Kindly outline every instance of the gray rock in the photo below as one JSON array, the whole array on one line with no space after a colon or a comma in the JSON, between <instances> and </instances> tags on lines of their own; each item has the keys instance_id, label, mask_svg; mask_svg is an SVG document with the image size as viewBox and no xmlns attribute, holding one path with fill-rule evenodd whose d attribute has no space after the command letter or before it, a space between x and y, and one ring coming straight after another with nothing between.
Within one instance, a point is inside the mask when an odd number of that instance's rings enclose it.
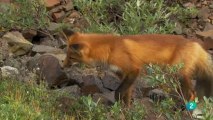
<instances>
[{"instance_id":1,"label":"gray rock","mask_svg":"<svg viewBox=\"0 0 213 120\"><path fill-rule=\"evenodd\" d=\"M8 77L11 78L17 77L17 76L19 73L18 69L10 66L2 66L4 67L0 67L1 71L2 76L1 74L2 78Z\"/></svg>"},{"instance_id":2,"label":"gray rock","mask_svg":"<svg viewBox=\"0 0 213 120\"><path fill-rule=\"evenodd\" d=\"M66 10L64 11L69 11L73 9L74 9L73 2L71 1L67 1L69 2L62 7Z\"/></svg>"},{"instance_id":3,"label":"gray rock","mask_svg":"<svg viewBox=\"0 0 213 120\"><path fill-rule=\"evenodd\" d=\"M114 94L116 93L113 91L112 92L104 93L95 93L93 96L94 101L97 102L101 103L105 105L113 105L111 104L115 102Z\"/></svg>"},{"instance_id":4,"label":"gray rock","mask_svg":"<svg viewBox=\"0 0 213 120\"><path fill-rule=\"evenodd\" d=\"M3 62L3 60L8 59L9 55L9 50L8 45L6 41L0 38L0 49L1 47L0 52L0 62Z\"/></svg>"},{"instance_id":5,"label":"gray rock","mask_svg":"<svg viewBox=\"0 0 213 120\"><path fill-rule=\"evenodd\" d=\"M180 23L176 23L176 26L174 30L175 33L180 35L181 34L183 33L183 29Z\"/></svg>"},{"instance_id":6,"label":"gray rock","mask_svg":"<svg viewBox=\"0 0 213 120\"><path fill-rule=\"evenodd\" d=\"M56 53L54 54L64 53L63 50L49 46L41 45L34 45L32 49L33 52L40 53L54 53L52 54Z\"/></svg>"},{"instance_id":7,"label":"gray rock","mask_svg":"<svg viewBox=\"0 0 213 120\"><path fill-rule=\"evenodd\" d=\"M208 18L209 14L210 11L208 7L203 7L203 8L199 10L198 15L198 17L204 20Z\"/></svg>"},{"instance_id":8,"label":"gray rock","mask_svg":"<svg viewBox=\"0 0 213 120\"><path fill-rule=\"evenodd\" d=\"M53 33L58 31L62 26L62 24L53 22L50 22L50 23L47 29L51 32L53 32Z\"/></svg>"},{"instance_id":9,"label":"gray rock","mask_svg":"<svg viewBox=\"0 0 213 120\"><path fill-rule=\"evenodd\" d=\"M6 40L9 46L9 51L15 56L23 55L30 51L33 45L33 44L28 41L23 37L21 33L17 32L9 32L5 34L2 38L4 40Z\"/></svg>"},{"instance_id":10,"label":"gray rock","mask_svg":"<svg viewBox=\"0 0 213 120\"><path fill-rule=\"evenodd\" d=\"M59 63L58 59L51 55L43 55L37 58L34 58L29 61L28 60L27 66L30 71L35 71L36 73L39 77L39 81L42 80L46 81L50 87L59 86L66 83L68 84L72 84L76 81L71 80L73 79L68 79L67 75L66 74L61 67Z\"/></svg>"},{"instance_id":11,"label":"gray rock","mask_svg":"<svg viewBox=\"0 0 213 120\"><path fill-rule=\"evenodd\" d=\"M103 92L106 92L107 90L103 88L103 86L102 81L97 77L99 76L91 75L84 75L86 76L82 76L83 84L82 82L81 89L82 93L88 95L86 94L91 94Z\"/></svg>"},{"instance_id":12,"label":"gray rock","mask_svg":"<svg viewBox=\"0 0 213 120\"><path fill-rule=\"evenodd\" d=\"M200 32L196 32L197 37L201 38L202 39L209 38L213 40L213 29L211 30Z\"/></svg>"},{"instance_id":13,"label":"gray rock","mask_svg":"<svg viewBox=\"0 0 213 120\"><path fill-rule=\"evenodd\" d=\"M41 38L39 44L40 45L50 46L55 48L59 48L60 47L59 42L60 41L56 38L54 39L56 40L54 40L49 37L43 37L45 38Z\"/></svg>"},{"instance_id":14,"label":"gray rock","mask_svg":"<svg viewBox=\"0 0 213 120\"><path fill-rule=\"evenodd\" d=\"M68 86L61 89L56 90L59 91L63 93L67 93L73 95L71 96L79 97L80 95L80 87L77 85L71 85L73 86Z\"/></svg>"},{"instance_id":15,"label":"gray rock","mask_svg":"<svg viewBox=\"0 0 213 120\"><path fill-rule=\"evenodd\" d=\"M32 42L33 37L37 35L37 31L35 30L25 30L23 31L22 32L22 33L24 37L25 38L31 41Z\"/></svg>"},{"instance_id":16,"label":"gray rock","mask_svg":"<svg viewBox=\"0 0 213 120\"><path fill-rule=\"evenodd\" d=\"M51 55L57 58L61 66L63 66L63 62L66 56L65 52L64 54L62 53L58 54L48 53L43 54L46 55Z\"/></svg>"},{"instance_id":17,"label":"gray rock","mask_svg":"<svg viewBox=\"0 0 213 120\"><path fill-rule=\"evenodd\" d=\"M205 28L204 26L204 31L213 30L213 25L210 23L206 23Z\"/></svg>"},{"instance_id":18,"label":"gray rock","mask_svg":"<svg viewBox=\"0 0 213 120\"><path fill-rule=\"evenodd\" d=\"M122 81L117 78L119 77L116 77L113 73L107 72L105 72L105 74L102 79L103 85L105 88L112 90L116 90L118 88Z\"/></svg>"}]
</instances>

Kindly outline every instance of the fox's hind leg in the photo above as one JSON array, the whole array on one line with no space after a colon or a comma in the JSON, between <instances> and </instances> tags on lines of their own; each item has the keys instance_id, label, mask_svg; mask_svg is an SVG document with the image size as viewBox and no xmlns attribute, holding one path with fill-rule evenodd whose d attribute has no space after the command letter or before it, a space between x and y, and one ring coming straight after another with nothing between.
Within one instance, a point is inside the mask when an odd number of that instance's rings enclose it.
<instances>
[{"instance_id":1,"label":"fox's hind leg","mask_svg":"<svg viewBox=\"0 0 213 120\"><path fill-rule=\"evenodd\" d=\"M131 100L132 90L134 82L136 79L139 73L139 70L135 70L135 71L130 72L124 77L123 81L116 91L115 92L115 98L118 102L118 100L123 100L125 104L129 107L131 102Z\"/></svg>"},{"instance_id":2,"label":"fox's hind leg","mask_svg":"<svg viewBox=\"0 0 213 120\"><path fill-rule=\"evenodd\" d=\"M193 78L192 75L195 68L192 66L195 66L192 61L191 64L186 64L185 62L184 66L180 72L181 73L181 77L182 77L180 81L181 85L181 87L183 94L186 99L186 100L193 101L195 99L196 95L196 94L192 81Z\"/></svg>"}]
</instances>

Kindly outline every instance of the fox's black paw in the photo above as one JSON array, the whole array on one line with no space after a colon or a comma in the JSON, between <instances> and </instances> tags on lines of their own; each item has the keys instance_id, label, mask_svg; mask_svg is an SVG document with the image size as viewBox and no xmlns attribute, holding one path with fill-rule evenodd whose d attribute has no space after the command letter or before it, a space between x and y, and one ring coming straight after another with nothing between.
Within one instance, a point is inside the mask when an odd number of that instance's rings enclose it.
<instances>
[{"instance_id":1,"label":"fox's black paw","mask_svg":"<svg viewBox=\"0 0 213 120\"><path fill-rule=\"evenodd\" d=\"M166 99L168 96L168 95L161 90L159 89L156 89L152 90L148 93L148 97L154 101L155 102L159 102Z\"/></svg>"}]
</instances>

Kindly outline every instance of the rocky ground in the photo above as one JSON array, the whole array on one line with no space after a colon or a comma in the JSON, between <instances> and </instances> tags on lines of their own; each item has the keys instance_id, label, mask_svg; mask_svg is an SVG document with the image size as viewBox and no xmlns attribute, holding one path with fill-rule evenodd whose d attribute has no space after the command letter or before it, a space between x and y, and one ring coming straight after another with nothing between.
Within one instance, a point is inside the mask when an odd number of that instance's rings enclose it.
<instances>
[{"instance_id":1,"label":"rocky ground","mask_svg":"<svg viewBox=\"0 0 213 120\"><path fill-rule=\"evenodd\" d=\"M81 14L77 11L73 5L72 0L45 0L47 4L46 6L48 10L51 21L51 23L48 29L50 31L51 35L44 34L40 32L31 30L32 31L12 31L5 33L1 33L0 44L0 63L1 77L9 76L17 78L17 80L27 81L32 80L37 80L37 81L41 79L47 82L50 88L56 90L66 91L78 97L82 95L87 95L91 94L95 100L102 98L102 103L108 104L114 101L114 92L121 82L116 76L107 71L99 71L95 68L91 68L78 64L67 69L62 69L61 65L65 57L66 45L66 39L60 34L51 34L57 29L60 22L65 22L69 24L74 29L80 30L84 29L87 25L86 21ZM189 2L185 2L181 3L184 7L189 7L196 6L199 10L198 14L189 18L188 19L190 24L186 24L178 23L175 34L183 35L188 38L194 38L199 39L202 43L205 49L209 51L213 56L213 1L209 0L196 1ZM134 99L144 98L140 101L143 103L149 108L152 104L149 98L145 98L148 94L147 86L143 82L141 79L138 79L140 86L137 86L134 93ZM6 2L10 2L10 0L3 0Z\"/></svg>"}]
</instances>

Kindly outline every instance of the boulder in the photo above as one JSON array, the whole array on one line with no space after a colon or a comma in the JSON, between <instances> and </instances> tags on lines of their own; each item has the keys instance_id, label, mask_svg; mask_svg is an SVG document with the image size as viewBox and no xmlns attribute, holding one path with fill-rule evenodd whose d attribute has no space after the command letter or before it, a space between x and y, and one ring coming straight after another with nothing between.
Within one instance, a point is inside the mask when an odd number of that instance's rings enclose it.
<instances>
[{"instance_id":1,"label":"boulder","mask_svg":"<svg viewBox=\"0 0 213 120\"><path fill-rule=\"evenodd\" d=\"M5 34L2 38L4 40L8 43L9 47L9 51L15 56L23 55L30 51L33 45L33 44L29 42L29 41L24 38L20 32L9 32Z\"/></svg>"},{"instance_id":2,"label":"boulder","mask_svg":"<svg viewBox=\"0 0 213 120\"><path fill-rule=\"evenodd\" d=\"M2 61L5 60L9 58L9 50L8 46L7 41L4 40L0 38L0 49L1 47L0 52L0 62L4 62Z\"/></svg>"},{"instance_id":3,"label":"boulder","mask_svg":"<svg viewBox=\"0 0 213 120\"><path fill-rule=\"evenodd\" d=\"M81 93L84 95L88 95L97 93L101 93L101 92L97 85L93 84L94 85L86 85L81 87Z\"/></svg>"},{"instance_id":4,"label":"boulder","mask_svg":"<svg viewBox=\"0 0 213 120\"><path fill-rule=\"evenodd\" d=\"M46 7L49 9L54 8L52 7L56 6L60 4L60 0L44 0Z\"/></svg>"},{"instance_id":5,"label":"boulder","mask_svg":"<svg viewBox=\"0 0 213 120\"><path fill-rule=\"evenodd\" d=\"M66 12L71 10L74 9L73 2L70 0L68 0L64 6L63 7Z\"/></svg>"},{"instance_id":6,"label":"boulder","mask_svg":"<svg viewBox=\"0 0 213 120\"><path fill-rule=\"evenodd\" d=\"M55 12L52 14L52 18L53 18L55 22L56 20L56 22L63 18L65 16L65 12L64 11L58 11L60 12Z\"/></svg>"},{"instance_id":7,"label":"boulder","mask_svg":"<svg viewBox=\"0 0 213 120\"><path fill-rule=\"evenodd\" d=\"M95 93L93 96L94 101L97 102L98 102L105 105L111 105L115 102L114 93L115 93L113 90L112 92L104 93Z\"/></svg>"},{"instance_id":8,"label":"boulder","mask_svg":"<svg viewBox=\"0 0 213 120\"><path fill-rule=\"evenodd\" d=\"M23 31L22 32L22 33L25 39L27 39L32 42L33 36L34 38L37 34L37 31L35 30L25 30Z\"/></svg>"},{"instance_id":9,"label":"boulder","mask_svg":"<svg viewBox=\"0 0 213 120\"><path fill-rule=\"evenodd\" d=\"M46 53L50 53L57 54L64 53L63 50L53 47L44 45L34 45L32 49L33 52L42 54Z\"/></svg>"},{"instance_id":10,"label":"boulder","mask_svg":"<svg viewBox=\"0 0 213 120\"><path fill-rule=\"evenodd\" d=\"M66 74L61 67L57 58L51 55L41 55L40 57L34 58L29 61L28 60L27 66L30 71L35 72L39 76L39 80L37 81L43 80L47 82L50 87L54 87L57 86L57 87L61 85L66 83L69 84L73 84L76 82L72 80L74 79L68 79L67 75Z\"/></svg>"},{"instance_id":11,"label":"boulder","mask_svg":"<svg viewBox=\"0 0 213 120\"><path fill-rule=\"evenodd\" d=\"M211 30L199 32L196 32L196 36L201 39L203 40L205 49L209 50L213 50L213 29Z\"/></svg>"},{"instance_id":12,"label":"boulder","mask_svg":"<svg viewBox=\"0 0 213 120\"><path fill-rule=\"evenodd\" d=\"M66 93L67 95L67 93L71 95L71 96L78 97L80 96L80 87L77 85L71 85L73 86L69 86L61 88L62 89L58 89L56 90L63 93L61 94Z\"/></svg>"},{"instance_id":13,"label":"boulder","mask_svg":"<svg viewBox=\"0 0 213 120\"><path fill-rule=\"evenodd\" d=\"M6 78L10 77L8 78L16 78L17 77L19 73L18 69L10 66L2 66L4 67L0 67L1 71L1 77L3 78L7 77Z\"/></svg>"},{"instance_id":14,"label":"boulder","mask_svg":"<svg viewBox=\"0 0 213 120\"><path fill-rule=\"evenodd\" d=\"M81 85L81 90L82 94L86 95L91 94L105 92L105 88L104 90L103 85L101 81L97 76L93 75L84 75L86 76L82 76L82 79L83 83Z\"/></svg>"},{"instance_id":15,"label":"boulder","mask_svg":"<svg viewBox=\"0 0 213 120\"><path fill-rule=\"evenodd\" d=\"M62 111L64 113L69 114L67 115L72 115L73 114L73 110L71 109L73 105L77 103L77 101L76 100L69 97L61 96L63 97L59 97L56 99L56 103L54 107L58 110ZM70 119L72 120L72 118ZM73 119L75 119L74 117Z\"/></svg>"},{"instance_id":16,"label":"boulder","mask_svg":"<svg viewBox=\"0 0 213 120\"><path fill-rule=\"evenodd\" d=\"M209 13L210 11L208 7L204 7L200 9L198 13L198 17L204 20L207 19L208 19Z\"/></svg>"},{"instance_id":17,"label":"boulder","mask_svg":"<svg viewBox=\"0 0 213 120\"><path fill-rule=\"evenodd\" d=\"M122 81L120 80L119 79L119 78L112 73L108 72L105 72L104 77L103 75L102 80L104 88L106 88L114 91L115 90L118 88Z\"/></svg>"},{"instance_id":18,"label":"boulder","mask_svg":"<svg viewBox=\"0 0 213 120\"><path fill-rule=\"evenodd\" d=\"M60 65L63 66L63 62L66 56L66 54L61 53L63 54L57 54L47 53L43 54L46 55L51 55L57 58L59 62Z\"/></svg>"}]
</instances>

